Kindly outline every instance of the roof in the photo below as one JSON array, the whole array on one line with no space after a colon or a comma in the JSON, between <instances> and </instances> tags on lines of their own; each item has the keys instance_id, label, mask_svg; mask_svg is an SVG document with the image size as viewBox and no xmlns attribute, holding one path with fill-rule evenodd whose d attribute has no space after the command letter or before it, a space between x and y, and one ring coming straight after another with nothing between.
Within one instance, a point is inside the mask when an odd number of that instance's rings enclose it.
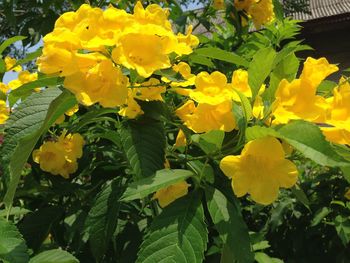
<instances>
[{"instance_id":1,"label":"roof","mask_svg":"<svg viewBox=\"0 0 350 263\"><path fill-rule=\"evenodd\" d=\"M292 14L293 18L299 20L312 20L329 17L341 15L345 14L349 14L350 16L350 0L309 0L309 9L310 13L309 14L300 12Z\"/></svg>"}]
</instances>

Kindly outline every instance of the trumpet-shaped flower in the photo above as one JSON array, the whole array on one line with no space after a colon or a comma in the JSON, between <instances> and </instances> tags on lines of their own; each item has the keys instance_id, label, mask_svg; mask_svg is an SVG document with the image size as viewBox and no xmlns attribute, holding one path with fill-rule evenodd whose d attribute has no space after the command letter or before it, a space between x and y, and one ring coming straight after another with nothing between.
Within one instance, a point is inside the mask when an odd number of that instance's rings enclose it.
<instances>
[{"instance_id":1,"label":"trumpet-shaped flower","mask_svg":"<svg viewBox=\"0 0 350 263\"><path fill-rule=\"evenodd\" d=\"M128 97L125 104L121 106L120 110L119 110L118 114L124 117L129 117L127 118L133 119L142 114L143 114L143 112L140 106L136 101L134 97L134 93L130 88L128 92Z\"/></svg>"},{"instance_id":2,"label":"trumpet-shaped flower","mask_svg":"<svg viewBox=\"0 0 350 263\"><path fill-rule=\"evenodd\" d=\"M127 77L123 75L121 70L119 67L115 67L110 60L105 59L96 64L96 65L85 72L80 71L72 75L66 77L64 83L65 87L74 93L80 103L88 106L98 102L104 107L114 107L122 105L126 100L128 91L127 88L129 82Z\"/></svg>"},{"instance_id":3,"label":"trumpet-shaped flower","mask_svg":"<svg viewBox=\"0 0 350 263\"><path fill-rule=\"evenodd\" d=\"M19 65L15 66L17 62L18 61L14 58L12 58L8 56L6 56L4 60L5 64L6 71L10 71L11 70L18 72L22 71L22 69L21 65Z\"/></svg>"},{"instance_id":4,"label":"trumpet-shaped flower","mask_svg":"<svg viewBox=\"0 0 350 263\"><path fill-rule=\"evenodd\" d=\"M159 190L154 194L153 199L158 199L159 205L163 208L167 206L174 201L179 198L186 195L188 192L188 187L191 186L184 181L183 181Z\"/></svg>"},{"instance_id":5,"label":"trumpet-shaped flower","mask_svg":"<svg viewBox=\"0 0 350 263\"><path fill-rule=\"evenodd\" d=\"M323 133L329 141L341 144L345 144L350 145L350 84L345 78L341 78L337 87L333 91L334 96L329 99L330 103L330 108L328 112L326 123L333 127L323 127L322 129Z\"/></svg>"},{"instance_id":6,"label":"trumpet-shaped flower","mask_svg":"<svg viewBox=\"0 0 350 263\"><path fill-rule=\"evenodd\" d=\"M281 144L275 137L265 137L254 140L247 143L239 156L227 156L222 159L220 163L220 167L224 174L232 179L232 188L235 194L239 197L241 197L248 193L255 202L265 205L271 204L273 202L278 198L279 187L290 188L296 183L298 175L297 169L294 163L284 158L285 154Z\"/></svg>"},{"instance_id":7,"label":"trumpet-shaped flower","mask_svg":"<svg viewBox=\"0 0 350 263\"><path fill-rule=\"evenodd\" d=\"M275 17L274 12L274 6L272 0L259 0L254 3L249 7L248 14L251 15L254 25L257 29L260 29L262 25L268 24L269 23L274 20Z\"/></svg>"},{"instance_id":8,"label":"trumpet-shaped flower","mask_svg":"<svg viewBox=\"0 0 350 263\"><path fill-rule=\"evenodd\" d=\"M202 72L197 75L195 80L195 84L196 88L189 93L190 98L194 100L199 103L203 103L213 105L217 105L222 103L226 101L231 101L233 97L234 92L231 86L227 83L227 79L225 75L217 71L210 74L206 72Z\"/></svg>"},{"instance_id":9,"label":"trumpet-shaped flower","mask_svg":"<svg viewBox=\"0 0 350 263\"><path fill-rule=\"evenodd\" d=\"M18 79L13 80L8 83L8 87L12 90L14 90L23 85L30 82L37 80L38 76L37 72L33 73L31 73L28 71L23 71L18 74ZM37 91L41 90L40 89L39 87L34 89Z\"/></svg>"},{"instance_id":10,"label":"trumpet-shaped flower","mask_svg":"<svg viewBox=\"0 0 350 263\"><path fill-rule=\"evenodd\" d=\"M232 101L225 101L220 104L212 105L204 103L199 103L196 107L192 100L189 100L181 107L176 110L176 113L179 117L184 123L187 127L197 133L201 133L206 132L213 130L222 130L227 132L232 130L236 128L236 122L233 115L232 110Z\"/></svg>"},{"instance_id":11,"label":"trumpet-shaped flower","mask_svg":"<svg viewBox=\"0 0 350 263\"><path fill-rule=\"evenodd\" d=\"M161 94L165 92L166 91L166 87L165 86L161 84L159 80L155 78L150 78L149 80L140 84L134 85L136 86L133 90L133 95L136 99L146 101L163 101ZM140 88L136 87L140 85Z\"/></svg>"},{"instance_id":12,"label":"trumpet-shaped flower","mask_svg":"<svg viewBox=\"0 0 350 263\"><path fill-rule=\"evenodd\" d=\"M34 162L38 163L41 169L54 175L60 175L65 178L69 178L69 174L73 173L78 169L77 159L82 156L82 148L85 143L83 137L79 134L70 134L66 135L66 130L59 137L57 142L53 141L44 142L39 149L34 150L32 154Z\"/></svg>"},{"instance_id":13,"label":"trumpet-shaped flower","mask_svg":"<svg viewBox=\"0 0 350 263\"><path fill-rule=\"evenodd\" d=\"M326 111L328 107L326 100L323 97L316 95L316 90L321 81L330 74L338 70L336 66L328 63L328 61L324 58L316 60L312 58L308 58L304 64L304 69L299 79L296 79L290 82L285 79L281 81L276 91L276 99L272 106L272 111L275 118L274 123L287 123L291 120L296 119L302 119L313 122L324 122L326 117Z\"/></svg>"}]
</instances>

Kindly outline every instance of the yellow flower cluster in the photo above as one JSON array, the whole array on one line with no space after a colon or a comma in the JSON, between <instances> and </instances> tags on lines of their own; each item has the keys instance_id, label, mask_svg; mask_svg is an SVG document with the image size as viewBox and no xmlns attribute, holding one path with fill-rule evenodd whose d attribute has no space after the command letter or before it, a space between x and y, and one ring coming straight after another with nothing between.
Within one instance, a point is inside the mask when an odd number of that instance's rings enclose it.
<instances>
[{"instance_id":1,"label":"yellow flower cluster","mask_svg":"<svg viewBox=\"0 0 350 263\"><path fill-rule=\"evenodd\" d=\"M129 81L128 77L123 75L122 68L124 67L130 70L136 70L139 75L145 78L150 77L155 71L171 67L170 55L175 54L180 56L190 54L193 47L197 46L199 42L197 38L191 34L192 29L190 26L187 34L174 34L171 24L168 18L168 11L163 9L159 6L153 4L144 9L139 1L135 6L133 15L121 10L110 6L105 10L94 8L86 4L82 5L76 12L68 12L59 17L55 24L54 30L44 37L44 44L43 53L37 62L40 71L47 74L57 74L65 77L64 86L75 94L79 102L85 105L91 105L97 102L106 107L124 106L120 113L126 116L131 116L140 112L133 100L135 92L128 91ZM132 113L126 113L125 104L129 108Z\"/></svg>"},{"instance_id":2,"label":"yellow flower cluster","mask_svg":"<svg viewBox=\"0 0 350 263\"><path fill-rule=\"evenodd\" d=\"M274 12L274 6L272 0L234 0L234 4L237 10L243 10L252 18L254 25L257 29L260 29L262 25L264 25L274 20L275 17Z\"/></svg>"},{"instance_id":3,"label":"yellow flower cluster","mask_svg":"<svg viewBox=\"0 0 350 263\"><path fill-rule=\"evenodd\" d=\"M79 105L77 104L75 105L71 108L68 110L58 118L55 122L55 124L59 124L63 123L65 119L65 115L69 116L69 117L74 115L79 109Z\"/></svg>"},{"instance_id":4,"label":"yellow flower cluster","mask_svg":"<svg viewBox=\"0 0 350 263\"><path fill-rule=\"evenodd\" d=\"M289 122L290 120L301 119L320 124L327 124L321 127L324 134L329 141L337 143L350 145L350 84L345 78L341 78L337 87L333 91L333 96L327 99L317 94L317 88L322 81L328 76L338 70L338 67L329 63L325 58L316 59L308 57L305 63L300 78L296 79L289 83L287 80L282 80L276 92L276 99L272 106L272 112L274 117L273 124L284 124Z\"/></svg>"},{"instance_id":5,"label":"yellow flower cluster","mask_svg":"<svg viewBox=\"0 0 350 263\"><path fill-rule=\"evenodd\" d=\"M84 144L84 138L79 134L66 134L65 130L59 137L57 141L47 141L42 144L39 149L33 151L33 154L32 154L34 162L39 164L41 169L54 175L60 175L65 178L69 178L69 175L75 172L78 168L77 159L82 156L82 148Z\"/></svg>"},{"instance_id":6,"label":"yellow flower cluster","mask_svg":"<svg viewBox=\"0 0 350 263\"><path fill-rule=\"evenodd\" d=\"M176 113L186 126L195 132L200 133L215 130L231 131L236 127L236 123L232 111L233 104L232 99L235 92L230 84L228 83L225 75L217 71L210 74L206 72L202 72L197 75L195 79L195 89L188 89L187 94L190 99L182 106L176 110Z\"/></svg>"}]
</instances>

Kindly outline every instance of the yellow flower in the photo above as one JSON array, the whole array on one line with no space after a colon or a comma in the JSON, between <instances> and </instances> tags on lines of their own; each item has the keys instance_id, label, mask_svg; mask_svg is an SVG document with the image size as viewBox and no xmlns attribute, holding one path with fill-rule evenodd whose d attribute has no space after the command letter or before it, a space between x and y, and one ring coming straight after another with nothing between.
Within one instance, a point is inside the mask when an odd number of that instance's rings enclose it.
<instances>
[{"instance_id":1,"label":"yellow flower","mask_svg":"<svg viewBox=\"0 0 350 263\"><path fill-rule=\"evenodd\" d=\"M196 107L193 101L189 100L181 107L176 110L176 113L179 117L184 123L187 127L197 133L201 133L206 132L213 130L222 130L227 132L231 131L236 128L236 123L232 111L232 101L225 101L220 104L214 105L203 103L199 103Z\"/></svg>"},{"instance_id":2,"label":"yellow flower","mask_svg":"<svg viewBox=\"0 0 350 263\"><path fill-rule=\"evenodd\" d=\"M83 138L80 134L76 133L77 134L67 134L66 136L66 131L64 131L59 137L57 143L61 145L65 151L65 157L67 161L72 162L81 157L83 152L82 149L85 142Z\"/></svg>"},{"instance_id":3,"label":"yellow flower","mask_svg":"<svg viewBox=\"0 0 350 263\"><path fill-rule=\"evenodd\" d=\"M141 76L146 78L153 74L154 71L161 69L169 68L171 66L169 57L168 56L171 52L169 47L171 40L168 36L163 36L167 33L161 31L156 26L148 25L132 31L132 32L123 34L119 40L119 45L112 51L112 58L116 63L121 64L127 68L136 70Z\"/></svg>"},{"instance_id":4,"label":"yellow flower","mask_svg":"<svg viewBox=\"0 0 350 263\"><path fill-rule=\"evenodd\" d=\"M253 111L253 116L258 119L263 119L264 115L264 106L262 98L260 95L257 95L255 99L252 111Z\"/></svg>"},{"instance_id":5,"label":"yellow flower","mask_svg":"<svg viewBox=\"0 0 350 263\"><path fill-rule=\"evenodd\" d=\"M85 72L80 71L72 75L65 77L64 86L76 95L79 102L85 105L89 106L95 103L99 103L104 107L114 107L122 105L125 101L127 97L128 78L122 74L120 67L115 67L110 60L105 59L99 62Z\"/></svg>"},{"instance_id":6,"label":"yellow flower","mask_svg":"<svg viewBox=\"0 0 350 263\"><path fill-rule=\"evenodd\" d=\"M9 89L8 85L7 85L2 82L0 82L0 91L5 94L7 93Z\"/></svg>"},{"instance_id":7,"label":"yellow flower","mask_svg":"<svg viewBox=\"0 0 350 263\"><path fill-rule=\"evenodd\" d=\"M4 60L6 68L6 71L12 70L18 72L22 71L22 69L21 65L19 65L15 66L15 65L17 62L18 61L14 58L12 58L8 56L6 56Z\"/></svg>"},{"instance_id":8,"label":"yellow flower","mask_svg":"<svg viewBox=\"0 0 350 263\"><path fill-rule=\"evenodd\" d=\"M192 35L193 26L191 25L190 25L187 30L186 35L181 34L183 33L178 33L177 36L178 44L176 47L175 52L179 55L188 55L192 53L193 52L193 48L197 47L199 44L199 40L196 36Z\"/></svg>"},{"instance_id":9,"label":"yellow flower","mask_svg":"<svg viewBox=\"0 0 350 263\"><path fill-rule=\"evenodd\" d=\"M210 74L206 72L202 72L197 75L195 80L195 84L196 88L190 92L189 97L199 103L204 103L212 105L217 105L222 103L226 101L231 101L233 96L234 92L229 84L227 84L227 79L225 75L217 71Z\"/></svg>"},{"instance_id":10,"label":"yellow flower","mask_svg":"<svg viewBox=\"0 0 350 263\"><path fill-rule=\"evenodd\" d=\"M174 146L174 148L182 147L187 145L187 140L185 135L182 129L179 129L178 136L177 134L176 140Z\"/></svg>"},{"instance_id":11,"label":"yellow flower","mask_svg":"<svg viewBox=\"0 0 350 263\"><path fill-rule=\"evenodd\" d=\"M5 101L4 100L0 100L0 124L4 124L9 117L9 109L8 109Z\"/></svg>"},{"instance_id":12,"label":"yellow flower","mask_svg":"<svg viewBox=\"0 0 350 263\"><path fill-rule=\"evenodd\" d=\"M18 79L13 80L8 83L8 87L12 90L14 90L23 85L30 82L37 80L38 76L39 75L35 72L36 73L31 73L28 71L23 71L19 73L18 78ZM37 91L41 90L40 89L39 87L34 89Z\"/></svg>"},{"instance_id":13,"label":"yellow flower","mask_svg":"<svg viewBox=\"0 0 350 263\"><path fill-rule=\"evenodd\" d=\"M172 30L170 21L168 20L169 12L168 10L164 9L163 9L158 5L154 4L148 5L145 10L140 2L137 2L134 8L134 15L133 15L136 21L141 24L152 24L160 26L170 31Z\"/></svg>"},{"instance_id":14,"label":"yellow flower","mask_svg":"<svg viewBox=\"0 0 350 263\"><path fill-rule=\"evenodd\" d=\"M216 10L220 10L225 9L225 1L223 0L213 0L213 6Z\"/></svg>"},{"instance_id":15,"label":"yellow flower","mask_svg":"<svg viewBox=\"0 0 350 263\"><path fill-rule=\"evenodd\" d=\"M70 134L66 135L66 130L59 137L57 142L50 141L44 142L42 146L38 149L33 151L33 154L32 154L34 162L39 164L41 169L54 175L60 175L65 178L69 178L69 174L75 173L78 167L77 161L82 155L82 148L85 143L83 137L79 134Z\"/></svg>"},{"instance_id":16,"label":"yellow flower","mask_svg":"<svg viewBox=\"0 0 350 263\"><path fill-rule=\"evenodd\" d=\"M325 78L333 73L338 71L339 69L336 65L332 64L329 64L329 63L326 58L323 57L319 59L315 59L311 57L308 57L304 63L304 65L303 70L301 74L300 79L307 81L311 83L313 87L317 88L319 85Z\"/></svg>"},{"instance_id":17,"label":"yellow flower","mask_svg":"<svg viewBox=\"0 0 350 263\"><path fill-rule=\"evenodd\" d=\"M336 143L350 145L350 83L346 79L342 77L339 82L339 84L333 91L333 97L327 100L330 102L330 107L327 118L326 123L333 127L322 127L323 133L329 141Z\"/></svg>"},{"instance_id":18,"label":"yellow flower","mask_svg":"<svg viewBox=\"0 0 350 263\"><path fill-rule=\"evenodd\" d=\"M227 156L222 159L220 163L220 167L224 174L232 179L232 187L235 194L239 197L241 197L248 193L255 202L265 205L271 204L273 202L278 198L279 187L290 188L296 183L298 175L297 168L293 162L285 159L285 154L282 146L276 138L270 137L265 137L254 140L247 143L239 156Z\"/></svg>"},{"instance_id":19,"label":"yellow flower","mask_svg":"<svg viewBox=\"0 0 350 263\"><path fill-rule=\"evenodd\" d=\"M128 97L126 101L125 105L122 106L118 113L120 115L124 117L129 117L127 118L133 119L142 114L143 114L143 112L140 106L136 101L134 98L133 92L130 88L128 92Z\"/></svg>"},{"instance_id":20,"label":"yellow flower","mask_svg":"<svg viewBox=\"0 0 350 263\"><path fill-rule=\"evenodd\" d=\"M166 87L162 85L161 85L159 80L155 78L150 78L149 80L140 84L136 84L135 86L142 86L139 88L133 88L133 97L139 100L150 101L163 101L161 94L165 92L166 91Z\"/></svg>"},{"instance_id":21,"label":"yellow flower","mask_svg":"<svg viewBox=\"0 0 350 263\"><path fill-rule=\"evenodd\" d=\"M181 81L177 82L178 81L172 81L165 77L162 77L162 81L167 82L165 83L170 83L170 86L175 87L186 87L194 85L195 83L196 76L193 74L191 74L191 70L190 66L186 63L184 62L180 62L172 67L174 71L180 74L185 81Z\"/></svg>"},{"instance_id":22,"label":"yellow flower","mask_svg":"<svg viewBox=\"0 0 350 263\"><path fill-rule=\"evenodd\" d=\"M248 14L251 15L254 25L257 29L260 29L262 25L268 24L269 22L273 21L275 17L274 12L274 8L272 0L259 0L261 1L257 1L254 3L249 7Z\"/></svg>"},{"instance_id":23,"label":"yellow flower","mask_svg":"<svg viewBox=\"0 0 350 263\"><path fill-rule=\"evenodd\" d=\"M280 82L275 95L276 99L272 106L272 112L275 117L274 124L287 123L291 120L296 119L302 119L313 122L324 122L326 117L326 112L329 107L326 100L323 97L316 95L317 86L319 85L321 81L329 75L337 70L336 66L329 64L327 60L323 58L316 60L312 58L308 58L304 64L304 68L299 79L296 79L290 82L284 79Z\"/></svg>"},{"instance_id":24,"label":"yellow flower","mask_svg":"<svg viewBox=\"0 0 350 263\"><path fill-rule=\"evenodd\" d=\"M37 150L33 150L33 160L40 165L40 169L55 175L61 174L62 167L63 167L66 162L64 151L64 148L60 145L55 142L47 141L49 142L44 142L42 146Z\"/></svg>"},{"instance_id":25,"label":"yellow flower","mask_svg":"<svg viewBox=\"0 0 350 263\"><path fill-rule=\"evenodd\" d=\"M159 205L163 208L167 206L174 201L179 198L186 195L188 192L188 187L191 186L184 181L183 181L159 190L154 194L153 199L158 199Z\"/></svg>"},{"instance_id":26,"label":"yellow flower","mask_svg":"<svg viewBox=\"0 0 350 263\"><path fill-rule=\"evenodd\" d=\"M344 195L345 198L349 200L350 200L350 189L348 189L346 193Z\"/></svg>"}]
</instances>

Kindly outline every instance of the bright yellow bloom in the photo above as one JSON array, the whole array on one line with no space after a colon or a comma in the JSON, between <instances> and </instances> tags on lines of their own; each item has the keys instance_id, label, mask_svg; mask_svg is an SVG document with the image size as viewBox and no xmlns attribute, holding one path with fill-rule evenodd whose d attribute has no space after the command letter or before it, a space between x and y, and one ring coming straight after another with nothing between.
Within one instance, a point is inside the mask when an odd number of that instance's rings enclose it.
<instances>
[{"instance_id":1,"label":"bright yellow bloom","mask_svg":"<svg viewBox=\"0 0 350 263\"><path fill-rule=\"evenodd\" d=\"M192 100L189 100L181 107L176 110L176 113L179 117L184 123L187 127L197 133L201 133L206 132L213 130L222 130L227 132L231 131L236 128L236 122L233 115L232 110L232 101L225 101L220 104L212 105L204 103L199 103L196 107Z\"/></svg>"},{"instance_id":2,"label":"bright yellow bloom","mask_svg":"<svg viewBox=\"0 0 350 263\"><path fill-rule=\"evenodd\" d=\"M44 142L42 146L38 149L33 151L33 161L39 164L41 169L54 175L60 175L65 178L69 178L69 174L75 173L78 167L77 161L82 155L82 148L85 143L83 137L79 134L70 134L66 135L66 131L64 131L59 138L57 142L50 141L48 142Z\"/></svg>"},{"instance_id":3,"label":"bright yellow bloom","mask_svg":"<svg viewBox=\"0 0 350 263\"><path fill-rule=\"evenodd\" d=\"M154 71L161 69L169 68L171 66L169 57L168 56L171 52L168 45L170 45L171 40L168 36L164 36L165 32L161 32L156 26L149 25L135 30L136 32L126 33L121 36L119 40L120 44L112 51L112 58L116 63L121 64L127 68L136 70L141 76L146 78L153 74ZM156 34L158 30L160 34Z\"/></svg>"},{"instance_id":4,"label":"bright yellow bloom","mask_svg":"<svg viewBox=\"0 0 350 263\"><path fill-rule=\"evenodd\" d=\"M223 0L213 0L213 7L217 10L221 10L225 9L225 1Z\"/></svg>"},{"instance_id":5,"label":"bright yellow bloom","mask_svg":"<svg viewBox=\"0 0 350 263\"><path fill-rule=\"evenodd\" d=\"M139 105L134 98L133 92L130 88L128 92L128 97L126 101L125 105L122 106L118 113L120 115L124 117L128 117L129 119L133 119L140 115L144 113Z\"/></svg>"},{"instance_id":6,"label":"bright yellow bloom","mask_svg":"<svg viewBox=\"0 0 350 263\"><path fill-rule=\"evenodd\" d=\"M326 58L323 57L319 59L315 59L311 57L308 57L304 63L303 71L302 72L299 78L312 84L312 86L316 89L319 85L325 78L333 73L338 71L339 69L336 65L332 64L329 64L329 63Z\"/></svg>"},{"instance_id":7,"label":"bright yellow bloom","mask_svg":"<svg viewBox=\"0 0 350 263\"><path fill-rule=\"evenodd\" d=\"M19 65L15 66L15 65L17 62L18 61L14 58L12 58L8 56L6 56L4 60L6 68L6 71L12 70L18 72L22 71L22 69L21 65Z\"/></svg>"},{"instance_id":8,"label":"bright yellow bloom","mask_svg":"<svg viewBox=\"0 0 350 263\"><path fill-rule=\"evenodd\" d=\"M2 82L0 82L0 91L5 94L7 93L9 89L8 85L7 85Z\"/></svg>"},{"instance_id":9,"label":"bright yellow bloom","mask_svg":"<svg viewBox=\"0 0 350 263\"><path fill-rule=\"evenodd\" d=\"M168 20L169 12L167 9L163 9L158 5L154 4L148 5L145 10L140 2L137 2L134 8L134 15L133 15L135 19L138 23L147 25L148 24L152 24L160 26L170 31L172 30L170 21Z\"/></svg>"},{"instance_id":10,"label":"bright yellow bloom","mask_svg":"<svg viewBox=\"0 0 350 263\"><path fill-rule=\"evenodd\" d=\"M304 69L299 79L296 79L290 82L284 79L280 82L275 95L276 99L272 106L272 111L275 118L274 123L278 124L281 123L287 123L291 120L296 119L302 119L313 122L324 122L326 117L326 111L328 107L327 102L323 97L316 95L317 87L324 78L338 69L335 65L329 64L327 60L323 58L316 60L312 58L308 58L304 64Z\"/></svg>"},{"instance_id":11,"label":"bright yellow bloom","mask_svg":"<svg viewBox=\"0 0 350 263\"><path fill-rule=\"evenodd\" d=\"M114 107L122 105L125 101L127 97L128 78L122 74L120 67L115 67L111 61L106 59L101 61L85 72L80 71L72 75L65 77L64 86L76 95L79 102L88 106L98 102L104 107Z\"/></svg>"},{"instance_id":12,"label":"bright yellow bloom","mask_svg":"<svg viewBox=\"0 0 350 263\"><path fill-rule=\"evenodd\" d=\"M5 123L6 121L9 117L9 109L8 109L5 101L1 100L0 101L0 125Z\"/></svg>"},{"instance_id":13,"label":"bright yellow bloom","mask_svg":"<svg viewBox=\"0 0 350 263\"><path fill-rule=\"evenodd\" d=\"M257 29L260 29L262 25L268 24L269 22L273 21L275 17L274 12L274 8L272 0L259 0L261 1L257 1L254 3L249 7L248 14L252 17L254 25Z\"/></svg>"},{"instance_id":14,"label":"bright yellow bloom","mask_svg":"<svg viewBox=\"0 0 350 263\"><path fill-rule=\"evenodd\" d=\"M140 86L140 88L135 87L134 89L133 87L133 97L139 100L150 101L163 101L161 94L165 92L166 88L163 84L162 86L159 80L155 78L150 78L149 80L140 84L136 84L135 86Z\"/></svg>"},{"instance_id":15,"label":"bright yellow bloom","mask_svg":"<svg viewBox=\"0 0 350 263\"><path fill-rule=\"evenodd\" d=\"M327 118L326 123L333 127L322 127L323 133L329 141L336 143L350 145L350 84L345 78L341 78L337 87L333 91L333 97L329 99L330 103L330 107Z\"/></svg>"},{"instance_id":16,"label":"bright yellow bloom","mask_svg":"<svg viewBox=\"0 0 350 263\"><path fill-rule=\"evenodd\" d=\"M184 62L180 62L172 67L174 71L180 74L185 81L181 81L177 82L178 81L172 81L165 77L162 77L162 81L163 81L170 84L173 87L186 87L194 85L195 83L196 76L193 74L191 74L191 70L190 66L186 63Z\"/></svg>"},{"instance_id":17,"label":"bright yellow bloom","mask_svg":"<svg viewBox=\"0 0 350 263\"><path fill-rule=\"evenodd\" d=\"M47 141L49 142L44 142L42 146L37 150L33 150L33 158L34 162L40 164L40 169L44 171L48 172L54 175L57 175L61 173L62 168L66 162L64 151L63 147L55 142Z\"/></svg>"},{"instance_id":18,"label":"bright yellow bloom","mask_svg":"<svg viewBox=\"0 0 350 263\"><path fill-rule=\"evenodd\" d=\"M344 196L346 199L350 200L350 189L348 189Z\"/></svg>"},{"instance_id":19,"label":"bright yellow bloom","mask_svg":"<svg viewBox=\"0 0 350 263\"><path fill-rule=\"evenodd\" d=\"M197 75L195 80L195 84L196 88L190 92L189 97L199 103L204 103L212 105L217 105L222 103L226 101L231 101L233 96L234 91L228 83L227 85L227 79L225 75L217 71L210 74L206 72L202 72Z\"/></svg>"},{"instance_id":20,"label":"bright yellow bloom","mask_svg":"<svg viewBox=\"0 0 350 263\"><path fill-rule=\"evenodd\" d=\"M260 95L257 95L255 99L252 111L253 112L253 116L258 119L263 119L264 115L264 106L262 98Z\"/></svg>"},{"instance_id":21,"label":"bright yellow bloom","mask_svg":"<svg viewBox=\"0 0 350 263\"><path fill-rule=\"evenodd\" d=\"M183 181L159 190L154 194L153 199L158 199L159 205L163 208L167 206L174 201L179 198L186 195L188 192L188 187L191 186L184 181Z\"/></svg>"},{"instance_id":22,"label":"bright yellow bloom","mask_svg":"<svg viewBox=\"0 0 350 263\"><path fill-rule=\"evenodd\" d=\"M270 137L265 137L254 140L247 143L239 156L227 156L222 159L219 166L226 176L232 179L232 187L235 194L239 197L241 197L248 193L255 202L265 205L271 204L273 202L278 198L279 187L290 188L296 183L298 175L297 168L293 162L285 159L285 154L282 145L276 138Z\"/></svg>"},{"instance_id":23,"label":"bright yellow bloom","mask_svg":"<svg viewBox=\"0 0 350 263\"><path fill-rule=\"evenodd\" d=\"M199 40L196 36L192 35L193 26L191 25L190 25L187 30L186 35L181 34L183 33L178 33L177 36L178 44L175 51L178 55L188 55L192 53L193 52L193 48L197 47L199 44Z\"/></svg>"},{"instance_id":24,"label":"bright yellow bloom","mask_svg":"<svg viewBox=\"0 0 350 263\"><path fill-rule=\"evenodd\" d=\"M179 129L178 136L177 134L176 140L174 146L175 148L182 147L187 145L187 140L185 134L182 129Z\"/></svg>"},{"instance_id":25,"label":"bright yellow bloom","mask_svg":"<svg viewBox=\"0 0 350 263\"><path fill-rule=\"evenodd\" d=\"M30 82L37 80L38 76L37 72L33 73L28 72L30 71L23 71L19 73L18 78L18 79L13 80L8 83L8 87L12 90L14 90L23 85ZM39 87L34 90L39 91L40 89Z\"/></svg>"},{"instance_id":26,"label":"bright yellow bloom","mask_svg":"<svg viewBox=\"0 0 350 263\"><path fill-rule=\"evenodd\" d=\"M59 136L57 144L58 143L64 148L65 152L65 157L67 161L72 162L81 157L83 152L82 151L83 145L84 147L85 142L83 138L80 134L76 133L77 134L67 134L66 136L66 131L65 131Z\"/></svg>"}]
</instances>

